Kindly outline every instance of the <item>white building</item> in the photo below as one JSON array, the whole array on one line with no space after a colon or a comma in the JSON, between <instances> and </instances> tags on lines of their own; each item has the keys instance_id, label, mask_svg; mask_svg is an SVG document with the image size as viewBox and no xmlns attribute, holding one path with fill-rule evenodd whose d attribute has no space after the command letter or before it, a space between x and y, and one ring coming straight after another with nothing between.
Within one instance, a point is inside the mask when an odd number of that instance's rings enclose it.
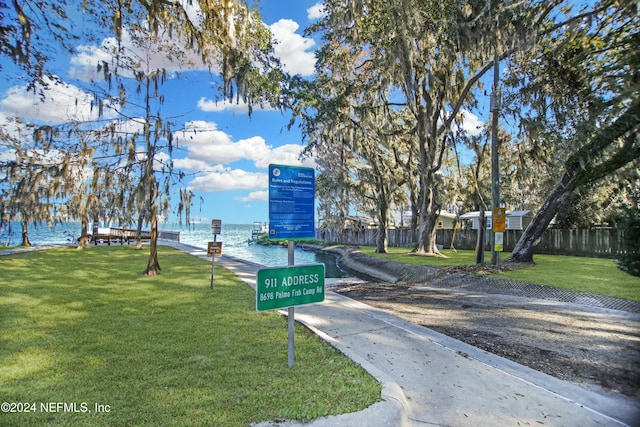
<instances>
[{"instance_id":1,"label":"white building","mask_svg":"<svg viewBox=\"0 0 640 427\"><path fill-rule=\"evenodd\" d=\"M506 230L523 230L526 228L533 218L533 213L529 210L518 210L514 211L506 211ZM472 211L459 216L462 221L472 221L472 229L479 229L479 223L480 211ZM492 229L492 211L485 211L485 217L486 229Z\"/></svg>"}]
</instances>

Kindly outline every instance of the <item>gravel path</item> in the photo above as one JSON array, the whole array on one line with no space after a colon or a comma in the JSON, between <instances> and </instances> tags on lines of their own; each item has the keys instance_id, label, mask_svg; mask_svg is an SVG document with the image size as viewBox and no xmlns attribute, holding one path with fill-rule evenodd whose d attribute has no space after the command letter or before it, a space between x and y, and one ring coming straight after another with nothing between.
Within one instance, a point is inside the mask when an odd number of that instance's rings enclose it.
<instances>
[{"instance_id":1,"label":"gravel path","mask_svg":"<svg viewBox=\"0 0 640 427\"><path fill-rule=\"evenodd\" d=\"M381 280L370 276L366 282L340 284L333 290L352 298L388 311L405 319L445 334L477 347L562 379L580 384L586 387L623 395L640 403L640 303L627 300L505 279L496 279L457 272L449 272L431 267L417 267L366 256L360 253L341 249L341 264L350 270L387 279Z\"/></svg>"}]
</instances>

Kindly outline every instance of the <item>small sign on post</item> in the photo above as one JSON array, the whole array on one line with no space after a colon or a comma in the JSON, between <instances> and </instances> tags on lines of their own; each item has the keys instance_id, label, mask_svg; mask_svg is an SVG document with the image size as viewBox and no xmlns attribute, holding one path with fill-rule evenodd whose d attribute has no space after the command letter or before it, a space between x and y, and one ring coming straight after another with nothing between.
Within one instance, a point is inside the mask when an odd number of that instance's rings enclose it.
<instances>
[{"instance_id":1,"label":"small sign on post","mask_svg":"<svg viewBox=\"0 0 640 427\"><path fill-rule=\"evenodd\" d=\"M215 235L221 234L221 222L223 222L219 219L213 219L211 225L211 232L214 236Z\"/></svg>"},{"instance_id":2,"label":"small sign on post","mask_svg":"<svg viewBox=\"0 0 640 427\"><path fill-rule=\"evenodd\" d=\"M504 237L504 233L502 232L495 232L494 235L494 247L496 252L501 252L504 250L503 241Z\"/></svg>"},{"instance_id":3,"label":"small sign on post","mask_svg":"<svg viewBox=\"0 0 640 427\"><path fill-rule=\"evenodd\" d=\"M213 241L215 242L208 242L208 246L207 253L208 256L218 256L222 255L222 243L224 242L219 242Z\"/></svg>"},{"instance_id":4,"label":"small sign on post","mask_svg":"<svg viewBox=\"0 0 640 427\"><path fill-rule=\"evenodd\" d=\"M493 232L498 232L502 233L506 231L506 209L501 207L495 207L493 213L492 224Z\"/></svg>"}]
</instances>

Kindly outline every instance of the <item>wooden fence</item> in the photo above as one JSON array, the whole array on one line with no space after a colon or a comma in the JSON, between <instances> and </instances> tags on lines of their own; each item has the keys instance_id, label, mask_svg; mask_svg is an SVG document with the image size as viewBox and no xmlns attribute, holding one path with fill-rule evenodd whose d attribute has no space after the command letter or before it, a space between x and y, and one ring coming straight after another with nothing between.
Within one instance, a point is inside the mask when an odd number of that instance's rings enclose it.
<instances>
[{"instance_id":1,"label":"wooden fence","mask_svg":"<svg viewBox=\"0 0 640 427\"><path fill-rule=\"evenodd\" d=\"M614 258L625 253L622 233L615 229L548 229L543 233L534 253L546 254ZM378 229L368 229L360 230L352 229L339 232L327 229L316 229L316 239L344 244L376 246ZM450 249L452 245L456 249L475 250L477 237L477 230L468 229L458 230L453 240L453 230L445 229L438 229L436 235L436 243L446 249ZM418 243L409 229L389 229L388 233L388 245L392 247L413 247ZM504 252L511 252L522 234L523 230L508 230L504 235ZM485 237L485 250L490 250L491 232L486 232Z\"/></svg>"}]
</instances>

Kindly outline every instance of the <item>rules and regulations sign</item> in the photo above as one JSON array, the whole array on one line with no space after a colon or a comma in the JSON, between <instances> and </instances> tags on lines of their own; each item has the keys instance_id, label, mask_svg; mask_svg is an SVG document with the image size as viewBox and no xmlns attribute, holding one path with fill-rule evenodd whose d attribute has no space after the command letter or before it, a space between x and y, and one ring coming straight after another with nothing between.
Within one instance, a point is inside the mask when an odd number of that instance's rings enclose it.
<instances>
[{"instance_id":1,"label":"rules and regulations sign","mask_svg":"<svg viewBox=\"0 0 640 427\"><path fill-rule=\"evenodd\" d=\"M256 309L260 311L276 309L320 302L324 300L325 293L324 289L325 275L325 264L308 264L304 265L259 269L257 273L256 292Z\"/></svg>"},{"instance_id":2,"label":"rules and regulations sign","mask_svg":"<svg viewBox=\"0 0 640 427\"><path fill-rule=\"evenodd\" d=\"M315 177L313 168L299 167L270 164L269 169L269 238L273 240L302 240L315 238L315 228L314 224L315 218Z\"/></svg>"}]
</instances>

